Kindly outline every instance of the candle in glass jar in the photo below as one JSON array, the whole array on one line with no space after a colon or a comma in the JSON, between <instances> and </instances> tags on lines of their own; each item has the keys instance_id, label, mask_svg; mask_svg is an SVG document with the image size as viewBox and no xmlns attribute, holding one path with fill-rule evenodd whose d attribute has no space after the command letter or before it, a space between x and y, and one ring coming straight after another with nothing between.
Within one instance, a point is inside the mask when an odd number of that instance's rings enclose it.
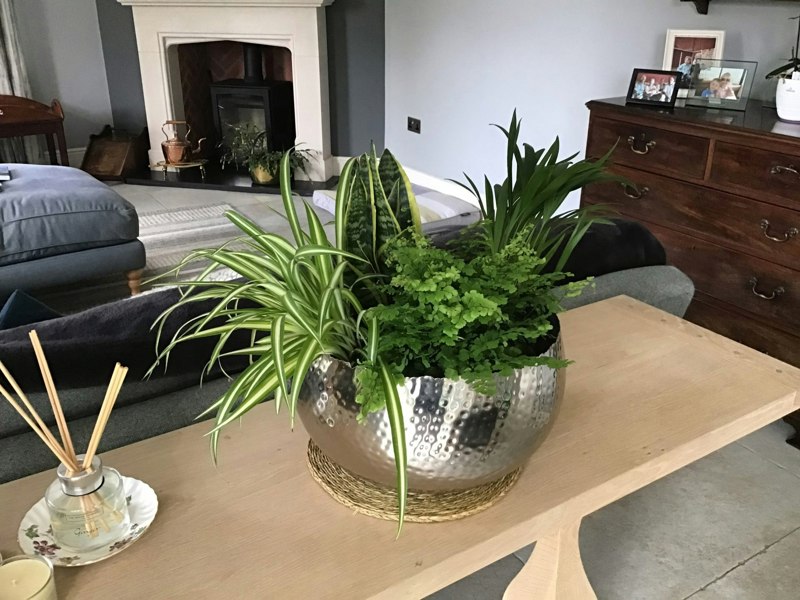
<instances>
[{"instance_id":1,"label":"candle in glass jar","mask_svg":"<svg viewBox=\"0 0 800 600\"><path fill-rule=\"evenodd\" d=\"M52 564L46 558L35 556L17 556L5 560L0 565L0 600L57 600Z\"/></svg>"}]
</instances>

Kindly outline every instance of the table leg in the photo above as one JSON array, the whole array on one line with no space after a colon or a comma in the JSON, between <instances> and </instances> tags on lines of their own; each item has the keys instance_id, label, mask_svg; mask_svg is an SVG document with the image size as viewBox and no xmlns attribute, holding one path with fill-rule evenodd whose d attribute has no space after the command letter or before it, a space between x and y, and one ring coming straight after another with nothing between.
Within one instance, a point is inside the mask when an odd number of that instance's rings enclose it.
<instances>
[{"instance_id":1,"label":"table leg","mask_svg":"<svg viewBox=\"0 0 800 600\"><path fill-rule=\"evenodd\" d=\"M132 296L137 295L141 292L141 282L144 269L136 269L126 273L128 284Z\"/></svg>"},{"instance_id":2,"label":"table leg","mask_svg":"<svg viewBox=\"0 0 800 600\"><path fill-rule=\"evenodd\" d=\"M580 519L555 533L537 541L533 553L516 577L511 582L505 592L502 600L598 600L583 569L579 547L579 537Z\"/></svg>"},{"instance_id":3,"label":"table leg","mask_svg":"<svg viewBox=\"0 0 800 600\"><path fill-rule=\"evenodd\" d=\"M44 135L45 138L51 165L58 165L56 154L55 144L52 135L48 133Z\"/></svg>"}]
</instances>

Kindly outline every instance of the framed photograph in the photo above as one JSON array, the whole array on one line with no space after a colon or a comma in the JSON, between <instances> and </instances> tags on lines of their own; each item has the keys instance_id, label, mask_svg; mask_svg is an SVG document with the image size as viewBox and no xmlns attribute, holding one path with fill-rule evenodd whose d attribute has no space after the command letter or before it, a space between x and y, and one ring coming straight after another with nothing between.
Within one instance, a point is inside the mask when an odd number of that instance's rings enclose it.
<instances>
[{"instance_id":1,"label":"framed photograph","mask_svg":"<svg viewBox=\"0 0 800 600\"><path fill-rule=\"evenodd\" d=\"M677 81L679 75L677 71L646 69L634 69L626 98L626 104L640 104L670 108L674 107L678 92Z\"/></svg>"},{"instance_id":2,"label":"framed photograph","mask_svg":"<svg viewBox=\"0 0 800 600\"><path fill-rule=\"evenodd\" d=\"M686 106L701 106L709 108L718 108L744 111L749 98L757 66L757 62L749 61L719 60L699 60L697 71L693 75L689 85L686 100Z\"/></svg>"},{"instance_id":3,"label":"framed photograph","mask_svg":"<svg viewBox=\"0 0 800 600\"><path fill-rule=\"evenodd\" d=\"M694 73L700 60L711 59L722 60L724 47L725 32L717 30L684 30L668 29L667 34L663 64L662 68L666 70L675 70L679 72L678 87L682 89L688 88ZM685 97L686 93L680 93L678 97Z\"/></svg>"}]
</instances>

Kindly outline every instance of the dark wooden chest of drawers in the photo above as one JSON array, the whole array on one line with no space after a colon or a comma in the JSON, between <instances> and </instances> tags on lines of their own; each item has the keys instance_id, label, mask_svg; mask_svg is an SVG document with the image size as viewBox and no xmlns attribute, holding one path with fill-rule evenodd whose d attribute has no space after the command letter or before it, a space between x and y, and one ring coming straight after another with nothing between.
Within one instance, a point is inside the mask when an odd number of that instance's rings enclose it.
<instances>
[{"instance_id":1,"label":"dark wooden chest of drawers","mask_svg":"<svg viewBox=\"0 0 800 600\"><path fill-rule=\"evenodd\" d=\"M669 262L684 271L694 282L697 291L685 318L707 328L800 367L800 125L778 122L775 110L752 101L745 112L683 108L667 111L637 106L625 106L623 99L589 101L590 119L586 156L599 158L615 145L612 169L634 184L607 183L590 186L583 191L582 204L605 204L625 217L642 222L657 236L666 249ZM800 432L800 411L786 419Z\"/></svg>"}]
</instances>

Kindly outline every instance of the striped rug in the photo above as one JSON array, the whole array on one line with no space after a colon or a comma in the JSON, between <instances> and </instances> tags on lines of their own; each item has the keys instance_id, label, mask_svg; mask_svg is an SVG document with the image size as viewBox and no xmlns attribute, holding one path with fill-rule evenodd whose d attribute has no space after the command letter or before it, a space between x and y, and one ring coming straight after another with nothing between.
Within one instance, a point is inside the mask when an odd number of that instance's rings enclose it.
<instances>
[{"instance_id":1,"label":"striped rug","mask_svg":"<svg viewBox=\"0 0 800 600\"><path fill-rule=\"evenodd\" d=\"M229 204L222 203L205 206L170 209L139 213L140 232L139 239L145 246L147 258L144 276L145 279L167 272L179 264L188 253L195 249L208 248L216 248L241 235L241 231L237 228L224 216L226 211L234 209ZM196 268L189 268L183 271L183 279L198 271L203 265L197 262Z\"/></svg>"}]
</instances>

